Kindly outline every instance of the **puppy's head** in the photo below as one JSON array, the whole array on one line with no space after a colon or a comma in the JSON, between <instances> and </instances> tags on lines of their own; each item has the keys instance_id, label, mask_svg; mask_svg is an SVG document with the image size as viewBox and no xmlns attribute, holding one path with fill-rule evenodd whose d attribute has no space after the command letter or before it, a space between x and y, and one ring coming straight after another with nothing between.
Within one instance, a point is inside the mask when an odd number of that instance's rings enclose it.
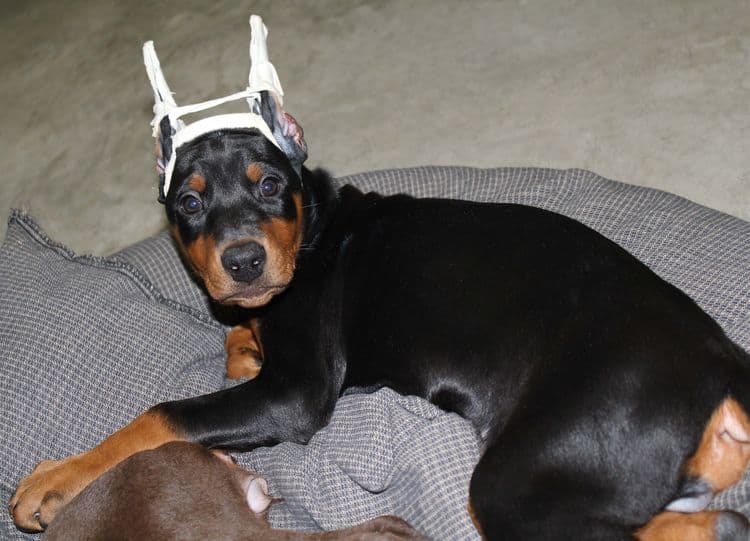
<instances>
[{"instance_id":1,"label":"puppy's head","mask_svg":"<svg viewBox=\"0 0 750 541\"><path fill-rule=\"evenodd\" d=\"M293 276L298 251L302 242L304 227L303 223L301 169L307 153L301 129L293 118L282 110L272 94L264 93L259 112L271 129L278 146L270 141L256 128L217 130L203 135L179 147L168 193L164 201L172 233L195 271L203 280L210 295L217 301L249 308L261 306L286 288ZM160 137L160 159L168 161L171 150L169 138ZM168 130L168 122L161 127Z\"/></svg>"}]
</instances>

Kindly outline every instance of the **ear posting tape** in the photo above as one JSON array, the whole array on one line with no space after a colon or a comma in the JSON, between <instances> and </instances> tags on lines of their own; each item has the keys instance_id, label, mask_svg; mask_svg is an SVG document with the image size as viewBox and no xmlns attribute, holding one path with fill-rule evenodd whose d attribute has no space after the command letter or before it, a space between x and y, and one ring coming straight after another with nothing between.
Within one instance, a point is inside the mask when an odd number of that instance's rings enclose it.
<instances>
[{"instance_id":1,"label":"ear posting tape","mask_svg":"<svg viewBox=\"0 0 750 541\"><path fill-rule=\"evenodd\" d=\"M220 129L245 128L256 128L270 141L279 148L278 143L273 135L272 130L258 113L260 109L260 91L274 92L280 104L283 97L283 91L275 69L269 60L266 42L268 32L260 17L254 14L250 17L251 39L249 51L251 63L247 89L224 97L189 105L178 106L165 79L152 41L146 42L143 47L144 62L154 94L154 117L151 123L153 137L160 138L159 127L163 118L168 117L172 133L160 135L171 137L172 151L163 167L164 178L160 195L164 200L167 196L175 164L176 154L179 147L203 134ZM250 110L246 113L223 114L211 116L186 125L181 119L182 116L212 108L231 101L246 99Z\"/></svg>"}]
</instances>

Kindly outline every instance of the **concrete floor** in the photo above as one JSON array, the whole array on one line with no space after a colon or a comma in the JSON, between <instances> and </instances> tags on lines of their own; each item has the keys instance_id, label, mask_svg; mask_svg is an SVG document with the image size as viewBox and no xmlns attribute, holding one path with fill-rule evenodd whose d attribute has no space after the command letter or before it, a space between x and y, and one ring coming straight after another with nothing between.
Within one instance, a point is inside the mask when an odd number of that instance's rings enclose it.
<instances>
[{"instance_id":1,"label":"concrete floor","mask_svg":"<svg viewBox=\"0 0 750 541\"><path fill-rule=\"evenodd\" d=\"M286 93L285 104L305 128L312 165L323 165L339 175L373 169L428 164L491 166L526 165L588 168L611 178L661 188L750 220L750 3L746 0L633 0L522 0L514 1L386 0L246 1L162 0L158 2L1 0L3 45L0 51L0 95L5 106L0 131L0 215L12 206L28 207L53 237L80 251L105 254L156 231L165 224L156 194L150 127L152 96L142 65L140 44L154 38L167 77L180 103L201 100L241 90L247 78L247 18L252 11L263 16L270 32L269 48Z\"/></svg>"}]
</instances>

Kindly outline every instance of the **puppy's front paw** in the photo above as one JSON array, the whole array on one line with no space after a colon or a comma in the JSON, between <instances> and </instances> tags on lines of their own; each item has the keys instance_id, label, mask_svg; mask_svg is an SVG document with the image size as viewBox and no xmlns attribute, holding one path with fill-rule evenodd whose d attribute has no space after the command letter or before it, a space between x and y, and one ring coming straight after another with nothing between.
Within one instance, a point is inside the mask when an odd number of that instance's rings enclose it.
<instances>
[{"instance_id":1,"label":"puppy's front paw","mask_svg":"<svg viewBox=\"0 0 750 541\"><path fill-rule=\"evenodd\" d=\"M95 476L90 471L78 455L60 461L52 460L46 460L39 463L30 475L20 481L15 493L9 503L9 508L12 518L19 529L34 532L44 530L60 509L92 481Z\"/></svg>"},{"instance_id":2,"label":"puppy's front paw","mask_svg":"<svg viewBox=\"0 0 750 541\"><path fill-rule=\"evenodd\" d=\"M225 347L227 354L226 367L227 375L230 379L255 378L261 370L262 360L261 346L258 338L257 319L244 324L236 326L228 333L225 343Z\"/></svg>"},{"instance_id":3,"label":"puppy's front paw","mask_svg":"<svg viewBox=\"0 0 750 541\"><path fill-rule=\"evenodd\" d=\"M231 379L236 379L247 378L252 379L256 377L260 371L261 367L261 363L257 353L251 349L246 347L236 347L227 353L226 367L227 377Z\"/></svg>"}]
</instances>

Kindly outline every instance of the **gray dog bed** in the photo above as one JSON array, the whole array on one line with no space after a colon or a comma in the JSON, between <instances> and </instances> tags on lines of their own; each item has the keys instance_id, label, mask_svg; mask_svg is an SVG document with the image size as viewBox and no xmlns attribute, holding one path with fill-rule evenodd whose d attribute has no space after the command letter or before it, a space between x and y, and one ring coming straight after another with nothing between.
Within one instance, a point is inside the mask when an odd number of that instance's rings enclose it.
<instances>
[{"instance_id":1,"label":"gray dog bed","mask_svg":"<svg viewBox=\"0 0 750 541\"><path fill-rule=\"evenodd\" d=\"M49 239L29 217L16 211L10 218L6 240L0 249L0 413L3 430L0 446L0 490L6 503L19 479L43 458L61 458L87 449L147 407L159 401L213 391L232 383L224 380L223 326L216 321L205 295L185 271L166 232L107 258L81 257ZM267 475L273 493L285 499L269 513L275 525L309 529L343 527L382 513L398 514L435 539L476 539L465 509L469 478L478 454L476 437L468 423L415 397L403 397L385 388L377 393L345 396L339 402L332 422L306 446L283 444L240 455L240 462ZM417 195L520 203L550 209L580 220L625 247L664 278L684 290L720 323L731 338L750 351L750 224L667 193L611 181L581 170L444 168L428 167L356 175L339 180L383 193L408 192ZM748 478L715 499L713 506L750 512ZM1 513L0 538L32 538L15 530L7 513Z\"/></svg>"}]
</instances>

